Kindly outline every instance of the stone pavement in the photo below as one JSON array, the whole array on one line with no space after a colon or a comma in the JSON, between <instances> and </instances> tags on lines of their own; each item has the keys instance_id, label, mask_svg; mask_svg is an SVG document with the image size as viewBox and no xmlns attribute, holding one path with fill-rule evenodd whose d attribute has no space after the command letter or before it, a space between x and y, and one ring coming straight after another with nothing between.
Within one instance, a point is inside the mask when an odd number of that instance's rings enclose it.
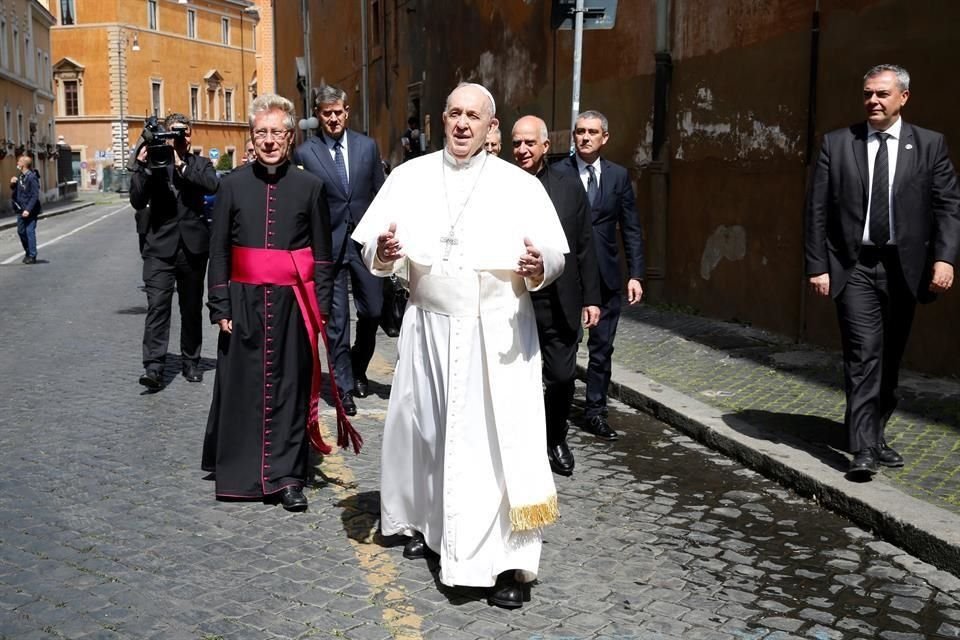
<instances>
[{"instance_id":1,"label":"stone pavement","mask_svg":"<svg viewBox=\"0 0 960 640\"><path fill-rule=\"evenodd\" d=\"M960 388L957 380L922 376L904 371L901 383L902 401L887 427L888 442L906 456L903 470L884 469L871 484L859 485L843 478L847 465L842 362L840 354L801 344L763 331L645 304L624 309L616 342L613 395L650 412L806 495L810 495L941 567L960 575ZM587 364L582 348L580 366Z\"/></svg>"},{"instance_id":2,"label":"stone pavement","mask_svg":"<svg viewBox=\"0 0 960 640\"><path fill-rule=\"evenodd\" d=\"M214 327L205 334L203 384L190 384L178 375L178 359L171 355L162 392L146 395L137 383L144 304L131 210L111 204L74 213L77 232L47 247L41 264L0 266L0 359L4 364L0 418L0 639L268 640L280 638L606 640L910 639L960 637L960 581L653 419L615 403L610 419L623 437L608 444L574 430L570 439L578 462L573 478L557 478L562 520L546 530L540 575L531 601L513 613L487 606L482 590L443 587L431 562L403 560L400 540L378 536L381 435L396 342L381 336L370 374L374 395L360 401L356 423L367 440L362 454L338 452L318 461L307 513L295 514L255 502L218 502L198 463L213 380ZM13 254L19 245L13 230L0 231L0 249ZM179 328L174 322L171 344L175 353Z\"/></svg>"}]
</instances>

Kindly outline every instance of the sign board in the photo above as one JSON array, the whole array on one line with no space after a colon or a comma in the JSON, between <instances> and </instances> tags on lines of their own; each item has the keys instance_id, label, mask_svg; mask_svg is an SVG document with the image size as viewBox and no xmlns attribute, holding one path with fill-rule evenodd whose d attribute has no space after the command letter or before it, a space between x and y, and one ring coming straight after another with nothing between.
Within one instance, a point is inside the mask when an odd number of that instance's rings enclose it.
<instances>
[{"instance_id":1,"label":"sign board","mask_svg":"<svg viewBox=\"0 0 960 640\"><path fill-rule=\"evenodd\" d=\"M613 29L615 25L618 0L584 0L584 11L583 30L606 30ZM572 30L574 26L574 12L576 5L576 0L553 0L552 5L551 23L554 29L565 30Z\"/></svg>"},{"instance_id":2,"label":"sign board","mask_svg":"<svg viewBox=\"0 0 960 640\"><path fill-rule=\"evenodd\" d=\"M85 161L81 161L80 166L80 167L82 170L86 170L87 168L87 162Z\"/></svg>"},{"instance_id":3,"label":"sign board","mask_svg":"<svg viewBox=\"0 0 960 640\"><path fill-rule=\"evenodd\" d=\"M209 152L209 159L214 161L218 159L220 155L218 148L211 148Z\"/></svg>"}]
</instances>

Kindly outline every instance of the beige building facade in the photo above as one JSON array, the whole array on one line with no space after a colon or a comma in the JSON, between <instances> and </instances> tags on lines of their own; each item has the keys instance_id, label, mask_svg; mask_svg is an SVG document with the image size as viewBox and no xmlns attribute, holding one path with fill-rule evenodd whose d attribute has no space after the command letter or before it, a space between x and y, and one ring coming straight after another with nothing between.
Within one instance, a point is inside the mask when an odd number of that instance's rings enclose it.
<instances>
[{"instance_id":1,"label":"beige building facade","mask_svg":"<svg viewBox=\"0 0 960 640\"><path fill-rule=\"evenodd\" d=\"M126 181L122 159L136 146L147 118L154 115L161 121L172 112L183 113L193 120L193 150L212 158L215 166L232 167L239 163L247 133L246 110L258 91L257 46L260 14L252 0L117 0L110 2L58 0L50 6L56 23L52 30L52 88L56 96L57 131L71 148L74 174L82 189L115 190Z\"/></svg>"},{"instance_id":2,"label":"beige building facade","mask_svg":"<svg viewBox=\"0 0 960 640\"><path fill-rule=\"evenodd\" d=\"M52 89L50 32L55 20L44 2L37 0L0 0L0 175L5 190L0 200L0 213L9 209L9 193L6 189L7 182L16 172L16 158L25 153L32 156L40 176L43 201L56 197L57 183L54 153L55 149L54 96Z\"/></svg>"}]
</instances>

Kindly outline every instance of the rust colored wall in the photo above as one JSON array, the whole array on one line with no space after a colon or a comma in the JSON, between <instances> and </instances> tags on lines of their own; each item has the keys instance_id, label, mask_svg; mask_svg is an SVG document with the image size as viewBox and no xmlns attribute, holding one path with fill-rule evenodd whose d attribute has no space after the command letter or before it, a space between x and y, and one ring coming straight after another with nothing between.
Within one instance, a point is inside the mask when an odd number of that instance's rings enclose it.
<instances>
[{"instance_id":1,"label":"rust colored wall","mask_svg":"<svg viewBox=\"0 0 960 640\"><path fill-rule=\"evenodd\" d=\"M709 316L741 321L834 348L838 346L835 313L830 302L811 299L805 294L802 253L803 217L808 153L817 151L818 140L808 141L811 22L816 4L813 0L672 0L668 32L672 71L667 103L666 143L660 158L652 157L655 76L656 1L619 2L616 28L584 32L581 109L599 109L610 118L610 140L604 155L628 167L634 180L650 254L659 261L647 286L651 300L692 307ZM484 83L496 97L506 141L516 116L532 112L546 118L556 147L569 136L573 32L550 30L550 3L483 0L443 3L426 0L381 0L382 11L382 45L369 48L370 130L391 162L400 159L400 139L409 110L408 86L421 81L422 115L429 115L432 149L442 145L440 114L446 94L461 79ZM913 94L904 119L943 132L960 149L960 125L953 116L959 89L945 79L955 55L955 25L960 23L960 4L932 0L820 0L821 33L815 107L816 135L863 119L860 95L862 73L872 65L886 61L906 66L913 74ZM353 128L360 128L361 65L359 8L328 0L311 1L314 83L323 78L344 84L354 102ZM920 309L906 359L909 366L931 372L957 374L960 344L943 340L960 312L960 293L954 292L935 305ZM278 75L292 77L293 56L302 55L302 43L292 38L277 49ZM278 30L300 19L292 4L275 8Z\"/></svg>"}]
</instances>

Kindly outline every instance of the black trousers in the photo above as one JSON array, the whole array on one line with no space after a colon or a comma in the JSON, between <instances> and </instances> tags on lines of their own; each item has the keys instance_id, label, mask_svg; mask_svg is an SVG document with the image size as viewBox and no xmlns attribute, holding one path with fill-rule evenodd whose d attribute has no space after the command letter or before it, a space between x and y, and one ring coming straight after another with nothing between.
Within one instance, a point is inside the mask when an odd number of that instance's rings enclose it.
<instances>
[{"instance_id":1,"label":"black trousers","mask_svg":"<svg viewBox=\"0 0 960 640\"><path fill-rule=\"evenodd\" d=\"M546 419L548 448L566 441L568 430L568 421L575 388L576 366L576 357L582 331L572 331L565 326L560 327L557 322L538 322L538 331L542 362L542 376L544 388L544 400ZM565 324L560 319L559 324Z\"/></svg>"},{"instance_id":2,"label":"black trousers","mask_svg":"<svg viewBox=\"0 0 960 640\"><path fill-rule=\"evenodd\" d=\"M334 363L336 381L343 392L352 389L355 375L364 375L375 350L377 333L383 301L382 279L371 274L363 262L356 243L347 237L343 260L335 275L331 312L326 328ZM348 280L357 314L355 342L351 349L350 343L350 312L348 294Z\"/></svg>"},{"instance_id":3,"label":"black trousers","mask_svg":"<svg viewBox=\"0 0 960 640\"><path fill-rule=\"evenodd\" d=\"M607 396L612 370L612 357L618 324L621 312L622 294L621 290L612 290L601 284L601 316L597 325L589 330L588 342L589 358L586 379L585 417L606 416L608 412L607 405Z\"/></svg>"},{"instance_id":4,"label":"black trousers","mask_svg":"<svg viewBox=\"0 0 960 640\"><path fill-rule=\"evenodd\" d=\"M865 247L845 286L836 299L843 351L846 400L845 424L847 428L851 453L876 446L883 440L886 423L897 405L896 392L901 361L910 332L916 305L915 297L906 284L895 247L882 249Z\"/></svg>"},{"instance_id":5,"label":"black trousers","mask_svg":"<svg viewBox=\"0 0 960 640\"><path fill-rule=\"evenodd\" d=\"M143 279L147 296L147 307L142 348L144 369L163 370L169 339L172 301L174 290L177 289L181 321L180 349L183 363L199 364L202 341L202 321L204 280L208 256L192 254L181 245L174 256L167 258L143 256Z\"/></svg>"}]
</instances>

